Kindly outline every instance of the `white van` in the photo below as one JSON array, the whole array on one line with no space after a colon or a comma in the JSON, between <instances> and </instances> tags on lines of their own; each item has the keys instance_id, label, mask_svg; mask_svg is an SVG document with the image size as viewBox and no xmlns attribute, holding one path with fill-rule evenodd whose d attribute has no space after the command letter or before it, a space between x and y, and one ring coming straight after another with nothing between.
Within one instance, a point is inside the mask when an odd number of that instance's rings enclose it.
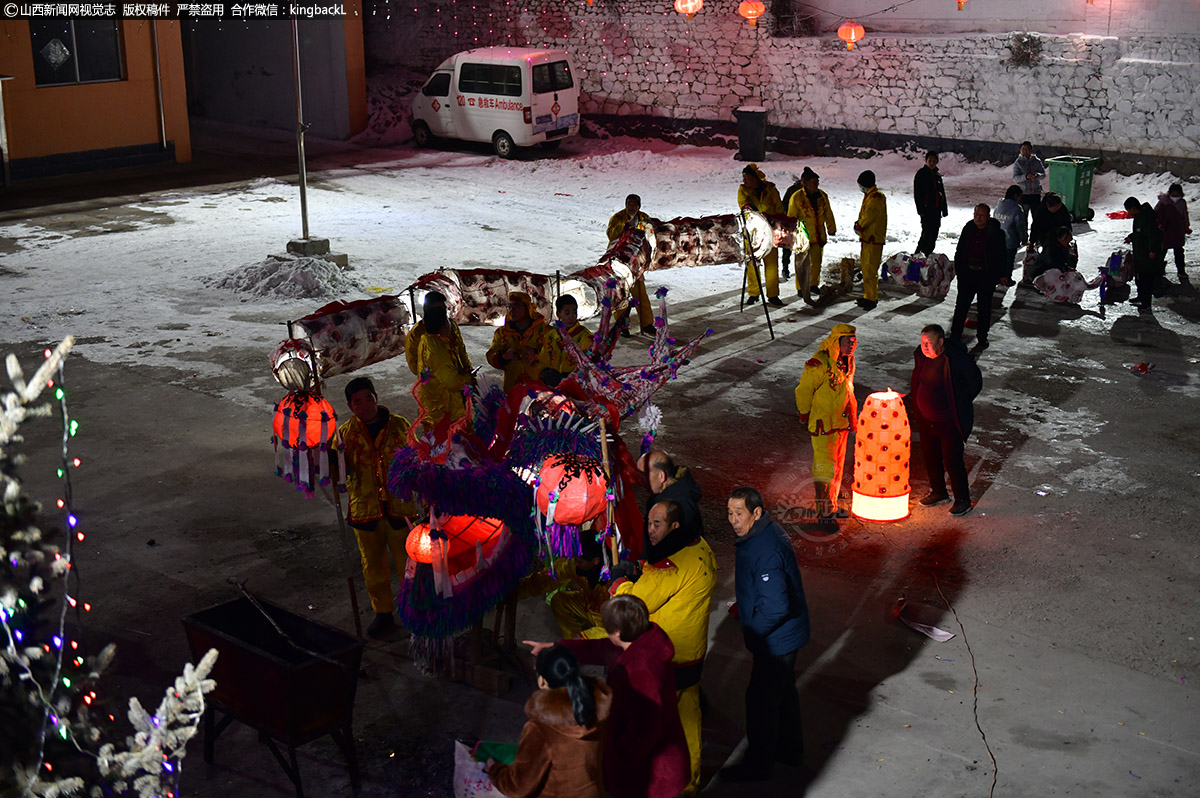
<instances>
[{"instance_id":1,"label":"white van","mask_svg":"<svg viewBox=\"0 0 1200 798\"><path fill-rule=\"evenodd\" d=\"M513 158L517 148L539 144L549 149L556 148L565 137L578 135L579 126L579 92L569 54L564 50L505 47L491 47L471 50L451 56L436 69L412 103L412 127L414 140L418 146L426 146L436 137L492 143L497 155L503 158Z\"/></svg>"}]
</instances>

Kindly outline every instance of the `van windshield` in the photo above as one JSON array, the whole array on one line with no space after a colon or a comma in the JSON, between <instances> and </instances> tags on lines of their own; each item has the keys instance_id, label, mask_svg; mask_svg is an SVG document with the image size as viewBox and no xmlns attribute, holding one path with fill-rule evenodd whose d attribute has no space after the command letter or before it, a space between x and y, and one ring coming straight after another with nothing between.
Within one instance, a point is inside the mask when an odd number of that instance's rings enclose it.
<instances>
[{"instance_id":1,"label":"van windshield","mask_svg":"<svg viewBox=\"0 0 1200 798\"><path fill-rule=\"evenodd\" d=\"M568 62L564 60L543 64L535 65L532 69L532 80L534 93L539 94L555 91L559 91L573 87L573 80Z\"/></svg>"},{"instance_id":2,"label":"van windshield","mask_svg":"<svg viewBox=\"0 0 1200 798\"><path fill-rule=\"evenodd\" d=\"M514 65L467 63L463 63L460 71L458 89L463 93L487 94L518 97L522 95L520 67Z\"/></svg>"}]
</instances>

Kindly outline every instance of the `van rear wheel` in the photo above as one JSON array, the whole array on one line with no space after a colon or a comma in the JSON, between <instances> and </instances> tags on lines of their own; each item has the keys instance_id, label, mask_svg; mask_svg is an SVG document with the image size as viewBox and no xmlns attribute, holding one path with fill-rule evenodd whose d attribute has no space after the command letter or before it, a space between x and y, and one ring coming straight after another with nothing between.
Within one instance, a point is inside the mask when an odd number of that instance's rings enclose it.
<instances>
[{"instance_id":1,"label":"van rear wheel","mask_svg":"<svg viewBox=\"0 0 1200 798\"><path fill-rule=\"evenodd\" d=\"M430 129L426 123L422 121L415 121L412 129L414 142L417 147L424 148L428 147L432 143L433 137Z\"/></svg>"},{"instance_id":2,"label":"van rear wheel","mask_svg":"<svg viewBox=\"0 0 1200 798\"><path fill-rule=\"evenodd\" d=\"M516 153L516 146L510 135L503 131L499 131L494 134L492 141L496 155L504 159L510 159L514 157Z\"/></svg>"}]
</instances>

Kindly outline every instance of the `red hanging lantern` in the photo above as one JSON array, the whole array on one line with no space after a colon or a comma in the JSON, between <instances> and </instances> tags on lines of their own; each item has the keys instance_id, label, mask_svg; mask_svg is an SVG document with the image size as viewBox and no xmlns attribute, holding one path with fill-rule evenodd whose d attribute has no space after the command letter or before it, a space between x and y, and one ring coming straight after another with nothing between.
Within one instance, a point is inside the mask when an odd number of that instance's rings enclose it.
<instances>
[{"instance_id":1,"label":"red hanging lantern","mask_svg":"<svg viewBox=\"0 0 1200 798\"><path fill-rule=\"evenodd\" d=\"M965 8L965 4L967 0L957 0L957 10L962 12Z\"/></svg>"},{"instance_id":2,"label":"red hanging lantern","mask_svg":"<svg viewBox=\"0 0 1200 798\"><path fill-rule=\"evenodd\" d=\"M763 15L766 9L764 3L759 0L743 0L738 7L738 14L749 21L751 27L756 27L757 19Z\"/></svg>"},{"instance_id":3,"label":"red hanging lantern","mask_svg":"<svg viewBox=\"0 0 1200 798\"><path fill-rule=\"evenodd\" d=\"M294 392L286 395L276 407L273 428L276 438L291 449L314 449L329 441L336 430L337 423L336 414L331 404L319 394L307 392Z\"/></svg>"},{"instance_id":4,"label":"red hanging lantern","mask_svg":"<svg viewBox=\"0 0 1200 798\"><path fill-rule=\"evenodd\" d=\"M851 19L839 26L838 35L840 39L846 42L848 51L855 49L855 43L863 38L865 34L865 30L861 24L856 23Z\"/></svg>"},{"instance_id":5,"label":"red hanging lantern","mask_svg":"<svg viewBox=\"0 0 1200 798\"><path fill-rule=\"evenodd\" d=\"M674 9L679 13L684 14L689 20L695 14L700 11L703 6L703 0L675 0L674 5Z\"/></svg>"},{"instance_id":6,"label":"red hanging lantern","mask_svg":"<svg viewBox=\"0 0 1200 798\"><path fill-rule=\"evenodd\" d=\"M443 536L449 548L447 558L452 564L465 559L471 559L467 566L473 565L473 555L478 544L488 550L498 542L504 530L504 524L498 519L472 516L452 516L438 520L438 537ZM406 539L405 548L408 555L413 561L428 564L433 563L435 552L434 537L429 523L422 523L413 528Z\"/></svg>"},{"instance_id":7,"label":"red hanging lantern","mask_svg":"<svg viewBox=\"0 0 1200 798\"><path fill-rule=\"evenodd\" d=\"M857 517L875 521L893 521L905 518L909 515L909 495L910 427L901 394L890 390L869 395L859 416L856 434L854 483L851 512Z\"/></svg>"},{"instance_id":8,"label":"red hanging lantern","mask_svg":"<svg viewBox=\"0 0 1200 798\"><path fill-rule=\"evenodd\" d=\"M551 456L547 458L540 472L536 498L537 507L547 518L547 523L568 526L580 526L598 517L606 509L607 483L600 463L593 458L576 454L566 453Z\"/></svg>"}]
</instances>

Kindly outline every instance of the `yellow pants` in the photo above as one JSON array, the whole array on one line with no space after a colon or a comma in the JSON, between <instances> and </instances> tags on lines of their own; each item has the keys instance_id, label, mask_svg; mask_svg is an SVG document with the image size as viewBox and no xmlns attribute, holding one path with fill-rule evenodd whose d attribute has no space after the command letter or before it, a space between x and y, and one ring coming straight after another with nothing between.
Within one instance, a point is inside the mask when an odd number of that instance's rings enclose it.
<instances>
[{"instance_id":1,"label":"yellow pants","mask_svg":"<svg viewBox=\"0 0 1200 798\"><path fill-rule=\"evenodd\" d=\"M761 266L765 272L765 278L768 298L778 297L779 293L778 270L778 249L773 249L762 261ZM755 275L755 271L752 265L748 262L746 267L748 295L758 296L760 292L759 282Z\"/></svg>"},{"instance_id":2,"label":"yellow pants","mask_svg":"<svg viewBox=\"0 0 1200 798\"><path fill-rule=\"evenodd\" d=\"M398 577L403 580L406 562L405 542L408 532L394 529L385 517L379 520L374 530L354 529L360 552L366 588L374 613L391 613L395 608L396 600L391 585L388 556L389 549Z\"/></svg>"},{"instance_id":3,"label":"yellow pants","mask_svg":"<svg viewBox=\"0 0 1200 798\"><path fill-rule=\"evenodd\" d=\"M809 261L809 274L808 287L819 287L821 281L821 277L823 265L823 245L814 244L810 242L808 253ZM801 285L800 276L800 272L798 269L795 274L795 282L797 291L803 291L805 287Z\"/></svg>"},{"instance_id":4,"label":"yellow pants","mask_svg":"<svg viewBox=\"0 0 1200 798\"><path fill-rule=\"evenodd\" d=\"M865 244L861 244L860 260L863 282L863 298L870 301L877 301L878 294L879 271L882 260L882 244Z\"/></svg>"},{"instance_id":5,"label":"yellow pants","mask_svg":"<svg viewBox=\"0 0 1200 798\"><path fill-rule=\"evenodd\" d=\"M601 639L607 637L600 614L600 609L609 597L607 586L597 584L596 588L557 592L551 599L550 606L554 617L559 626L562 637L568 639Z\"/></svg>"},{"instance_id":6,"label":"yellow pants","mask_svg":"<svg viewBox=\"0 0 1200 798\"><path fill-rule=\"evenodd\" d=\"M645 327L653 325L654 321L654 309L647 291L644 277L633 283L632 290L634 298L638 300L637 312L639 325L641 327Z\"/></svg>"},{"instance_id":7,"label":"yellow pants","mask_svg":"<svg viewBox=\"0 0 1200 798\"><path fill-rule=\"evenodd\" d=\"M838 500L843 474L846 448L849 430L841 430L826 434L811 434L813 453L812 473L814 481L828 486L829 498L835 507Z\"/></svg>"},{"instance_id":8,"label":"yellow pants","mask_svg":"<svg viewBox=\"0 0 1200 798\"><path fill-rule=\"evenodd\" d=\"M696 684L677 693L678 709L685 734L691 765L691 782L680 795L685 796L694 795L698 790L701 773L701 729L702 725L700 707L700 685Z\"/></svg>"}]
</instances>

